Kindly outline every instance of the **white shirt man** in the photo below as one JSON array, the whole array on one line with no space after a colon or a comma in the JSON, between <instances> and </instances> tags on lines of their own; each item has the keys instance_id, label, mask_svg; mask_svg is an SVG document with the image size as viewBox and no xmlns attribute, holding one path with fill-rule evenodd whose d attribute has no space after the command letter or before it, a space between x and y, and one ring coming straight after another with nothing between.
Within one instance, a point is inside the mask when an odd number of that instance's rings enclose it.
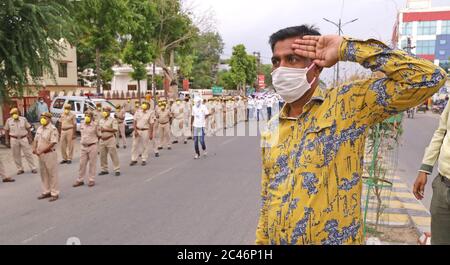
<instances>
[{"instance_id":1,"label":"white shirt man","mask_svg":"<svg viewBox=\"0 0 450 265\"><path fill-rule=\"evenodd\" d=\"M195 103L192 109L193 126L194 134L194 146L196 154L195 154L194 158L197 159L200 157L200 153L198 143L199 139L202 146L204 156L207 156L205 140L205 135L206 119L210 114L207 107L202 104L202 98L195 98Z\"/></svg>"}]
</instances>

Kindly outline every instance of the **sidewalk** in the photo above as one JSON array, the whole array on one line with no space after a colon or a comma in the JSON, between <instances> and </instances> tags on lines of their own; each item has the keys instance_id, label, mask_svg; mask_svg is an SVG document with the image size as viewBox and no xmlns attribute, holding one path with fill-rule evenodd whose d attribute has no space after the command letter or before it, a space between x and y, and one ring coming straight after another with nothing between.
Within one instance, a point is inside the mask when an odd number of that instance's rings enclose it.
<instances>
[{"instance_id":1,"label":"sidewalk","mask_svg":"<svg viewBox=\"0 0 450 265\"><path fill-rule=\"evenodd\" d=\"M412 188L406 185L402 178L396 176L392 179L393 183L392 191L386 191L382 199L387 200L384 203L387 207L383 209L383 212L380 218L381 229L384 235L379 236L382 237L387 237L388 241L381 240L381 244L414 244L414 237L417 236L417 240L424 232L430 232L430 227L431 219L429 211L425 208L421 202L417 200L411 192ZM367 223L373 223L376 215L376 209L369 207L367 215ZM365 195L367 194L367 188L364 184L363 191L362 205L364 210ZM393 238L398 238L394 242L390 242L389 239L392 233L401 233L398 235L393 235ZM402 233L410 233L407 235L403 235L403 240L399 241L397 240L402 238ZM409 239L404 237L409 235Z\"/></svg>"}]
</instances>

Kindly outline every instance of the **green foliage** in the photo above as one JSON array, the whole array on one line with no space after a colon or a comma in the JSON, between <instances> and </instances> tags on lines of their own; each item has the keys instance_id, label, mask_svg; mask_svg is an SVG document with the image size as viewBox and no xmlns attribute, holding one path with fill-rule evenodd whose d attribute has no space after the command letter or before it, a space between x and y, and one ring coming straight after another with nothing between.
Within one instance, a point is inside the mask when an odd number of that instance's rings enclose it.
<instances>
[{"instance_id":1,"label":"green foliage","mask_svg":"<svg viewBox=\"0 0 450 265\"><path fill-rule=\"evenodd\" d=\"M270 86L272 83L272 74L271 76L272 69L272 65L270 64L261 64L259 68L259 72L265 76L265 82L266 86Z\"/></svg>"},{"instance_id":2,"label":"green foliage","mask_svg":"<svg viewBox=\"0 0 450 265\"><path fill-rule=\"evenodd\" d=\"M61 0L56 1L44 0L39 1L27 0L5 0L0 2L0 103L10 96L21 96L23 93L23 86L31 81L35 83L43 72L48 73L53 76L53 71L50 62L64 51L62 44L59 40L63 38L70 41L74 39L73 32L73 23L69 15L70 2Z\"/></svg>"},{"instance_id":3,"label":"green foliage","mask_svg":"<svg viewBox=\"0 0 450 265\"><path fill-rule=\"evenodd\" d=\"M228 90L236 90L237 88L232 77L232 73L228 71L220 71L218 74L218 78L217 85L223 87Z\"/></svg>"},{"instance_id":4,"label":"green foliage","mask_svg":"<svg viewBox=\"0 0 450 265\"><path fill-rule=\"evenodd\" d=\"M249 84L249 85L253 84L256 80L257 73L256 58L253 56L247 54L245 46L242 44L233 47L233 52L230 60L231 72L231 77L234 83L238 88L242 89L245 85Z\"/></svg>"}]
</instances>

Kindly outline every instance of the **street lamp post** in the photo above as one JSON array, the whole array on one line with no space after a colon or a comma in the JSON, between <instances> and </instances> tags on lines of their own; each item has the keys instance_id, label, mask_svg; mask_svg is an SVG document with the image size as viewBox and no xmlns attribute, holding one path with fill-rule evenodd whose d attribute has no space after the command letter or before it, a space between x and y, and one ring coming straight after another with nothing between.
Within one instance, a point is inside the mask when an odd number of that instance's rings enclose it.
<instances>
[{"instance_id":1,"label":"street lamp post","mask_svg":"<svg viewBox=\"0 0 450 265\"><path fill-rule=\"evenodd\" d=\"M342 24L341 17L338 22L338 23L332 21L325 18L323 18L325 21L330 23L334 25L338 28L338 35L341 36L341 32L343 34L342 28L346 25L354 22L358 20L358 18L352 20ZM335 87L338 83L339 79L339 62L337 62L335 70L336 71L335 82Z\"/></svg>"}]
</instances>

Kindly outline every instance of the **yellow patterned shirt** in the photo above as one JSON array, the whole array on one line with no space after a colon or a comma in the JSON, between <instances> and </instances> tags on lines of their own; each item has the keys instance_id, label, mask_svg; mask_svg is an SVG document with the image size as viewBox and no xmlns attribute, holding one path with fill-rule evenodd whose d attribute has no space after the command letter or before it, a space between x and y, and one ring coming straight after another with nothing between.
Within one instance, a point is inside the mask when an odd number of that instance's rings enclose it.
<instances>
[{"instance_id":1,"label":"yellow patterned shirt","mask_svg":"<svg viewBox=\"0 0 450 265\"><path fill-rule=\"evenodd\" d=\"M365 41L344 38L340 48L339 60L356 62L369 69L383 72L386 77L356 81L325 91L317 88L310 102L304 106L304 112L297 118L287 118L288 104L281 110L280 115L269 122L268 128L262 135L262 205L256 233L256 244L359 244L363 242L362 233L361 202L363 162L365 140L369 127L391 116L423 102L445 84L446 73L432 63L399 50L393 50L382 43L373 39Z\"/></svg>"}]
</instances>

